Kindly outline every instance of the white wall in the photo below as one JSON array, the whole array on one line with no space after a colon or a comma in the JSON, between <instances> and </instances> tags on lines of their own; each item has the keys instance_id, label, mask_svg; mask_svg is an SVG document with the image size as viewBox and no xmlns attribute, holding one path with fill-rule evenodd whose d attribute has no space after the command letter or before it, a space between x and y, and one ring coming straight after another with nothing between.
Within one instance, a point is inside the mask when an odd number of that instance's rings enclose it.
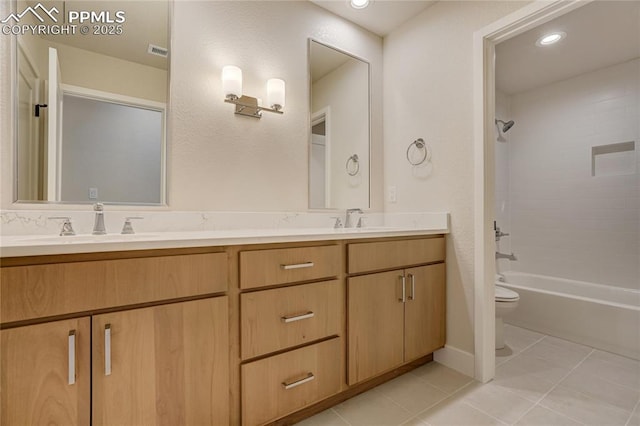
<instances>
[{"instance_id":1,"label":"white wall","mask_svg":"<svg viewBox=\"0 0 640 426\"><path fill-rule=\"evenodd\" d=\"M381 112L382 98L382 39L308 2L175 2L172 52L170 130L170 162L169 201L172 208L194 210L303 211L308 209L309 90L307 51L309 37L343 49L369 61L372 68L372 114L379 118L373 122L372 143L375 175L373 207L381 211L381 156L382 134ZM233 115L233 105L223 103L220 81L221 68L228 64L238 65L243 71L244 93L265 99L266 80L271 77L283 78L286 83L286 105L282 116L265 112L261 120Z\"/></svg>"},{"instance_id":2,"label":"white wall","mask_svg":"<svg viewBox=\"0 0 640 426\"><path fill-rule=\"evenodd\" d=\"M386 37L384 43L384 128L385 188L391 185L397 186L397 204L385 203L385 209L392 212L409 211L451 211L451 234L447 241L447 344L467 352L473 352L473 276L474 272L473 171L473 32L524 6L528 2L461 2L443 1L435 4ZM433 170L427 178L415 177L405 155L407 146L418 137L424 138L433 148Z\"/></svg>"},{"instance_id":3,"label":"white wall","mask_svg":"<svg viewBox=\"0 0 640 426\"><path fill-rule=\"evenodd\" d=\"M495 130L496 137L495 148L495 217L497 225L503 233L509 233L509 236L502 237L496 244L496 250L504 254L511 254L511 205L509 195L509 172L510 168L509 157L510 140L512 135L513 127L506 133L502 133L502 124L497 124ZM496 90L495 107L495 118L502 120L506 122L512 119L510 104L511 100L509 96L502 92ZM496 262L496 272L511 270L511 262L506 259L498 259Z\"/></svg>"},{"instance_id":4,"label":"white wall","mask_svg":"<svg viewBox=\"0 0 640 426\"><path fill-rule=\"evenodd\" d=\"M623 142L636 141L636 167L640 160L640 58L632 61L603 69L511 96L511 112L516 124L510 132L509 147L512 249L519 259L510 266L514 270L625 287L640 289L640 166L634 174L614 176L592 176L592 147Z\"/></svg>"},{"instance_id":5,"label":"white wall","mask_svg":"<svg viewBox=\"0 0 640 426\"><path fill-rule=\"evenodd\" d=\"M368 66L359 60L351 59L313 84L312 114L328 106L330 110L330 124L327 128L330 155L328 169L330 176L330 206L340 208L367 207L369 203L369 167L368 144L369 137L368 80L362 76L368 76ZM350 176L346 171L346 160L354 154L358 155L360 168L357 176Z\"/></svg>"},{"instance_id":6,"label":"white wall","mask_svg":"<svg viewBox=\"0 0 640 426\"><path fill-rule=\"evenodd\" d=\"M174 4L171 52L172 58L170 104L168 119L168 202L171 210L306 211L308 206L309 95L307 48L308 37L342 48L370 62L372 83L372 208L382 210L382 39L308 2L178 1ZM233 115L233 105L223 102L220 78L222 66L233 63L243 69L245 93L266 99L266 80L271 77L282 77L287 83L286 107L282 116L265 112L261 120ZM2 61L0 88L2 179L2 209L12 208L13 155L11 73L10 62L11 37L0 36L0 57ZM7 11L7 2L2 2L2 12Z\"/></svg>"}]
</instances>

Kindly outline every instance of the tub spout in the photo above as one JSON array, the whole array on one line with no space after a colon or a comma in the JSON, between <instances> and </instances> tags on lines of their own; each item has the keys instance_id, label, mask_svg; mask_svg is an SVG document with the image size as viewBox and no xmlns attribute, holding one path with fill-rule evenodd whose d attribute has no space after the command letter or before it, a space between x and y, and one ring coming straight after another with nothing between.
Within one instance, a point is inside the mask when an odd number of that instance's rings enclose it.
<instances>
[{"instance_id":1,"label":"tub spout","mask_svg":"<svg viewBox=\"0 0 640 426\"><path fill-rule=\"evenodd\" d=\"M497 259L507 259L511 261L516 261L517 259L517 258L514 254L514 253L509 254L505 254L498 252L496 252L495 257Z\"/></svg>"}]
</instances>

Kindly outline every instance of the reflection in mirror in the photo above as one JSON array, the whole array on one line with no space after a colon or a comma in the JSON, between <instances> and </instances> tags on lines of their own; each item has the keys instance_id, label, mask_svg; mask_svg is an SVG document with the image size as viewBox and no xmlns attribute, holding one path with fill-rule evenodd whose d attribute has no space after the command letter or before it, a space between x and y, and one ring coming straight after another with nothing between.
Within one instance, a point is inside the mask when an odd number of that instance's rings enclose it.
<instances>
[{"instance_id":1,"label":"reflection in mirror","mask_svg":"<svg viewBox=\"0 0 640 426\"><path fill-rule=\"evenodd\" d=\"M368 208L370 204L370 169L369 165L370 153L370 102L369 66L367 62L334 48L322 44L314 40L310 40L309 47L311 114L311 127L309 171L309 205L311 209L333 208L340 209L355 207Z\"/></svg>"},{"instance_id":2,"label":"reflection in mirror","mask_svg":"<svg viewBox=\"0 0 640 426\"><path fill-rule=\"evenodd\" d=\"M24 33L17 36L17 106L15 200L22 202L110 203L131 204L165 204L165 124L168 89L169 1L59 0L17 0L17 12L40 6L52 12L59 23L67 20L71 11L108 12L109 16L125 16L123 23L90 23L88 34L41 34ZM32 14L25 14L19 24L38 23Z\"/></svg>"}]
</instances>

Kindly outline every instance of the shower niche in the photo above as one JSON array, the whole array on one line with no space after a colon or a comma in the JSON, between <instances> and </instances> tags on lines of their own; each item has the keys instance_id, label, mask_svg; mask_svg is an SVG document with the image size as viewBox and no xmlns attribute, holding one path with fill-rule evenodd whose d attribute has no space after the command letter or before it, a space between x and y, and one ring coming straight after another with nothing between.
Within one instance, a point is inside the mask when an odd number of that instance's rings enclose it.
<instances>
[{"instance_id":1,"label":"shower niche","mask_svg":"<svg viewBox=\"0 0 640 426\"><path fill-rule=\"evenodd\" d=\"M591 154L592 162L592 177L609 176L633 175L637 173L637 165L635 145L635 141L596 146L593 146Z\"/></svg>"}]
</instances>

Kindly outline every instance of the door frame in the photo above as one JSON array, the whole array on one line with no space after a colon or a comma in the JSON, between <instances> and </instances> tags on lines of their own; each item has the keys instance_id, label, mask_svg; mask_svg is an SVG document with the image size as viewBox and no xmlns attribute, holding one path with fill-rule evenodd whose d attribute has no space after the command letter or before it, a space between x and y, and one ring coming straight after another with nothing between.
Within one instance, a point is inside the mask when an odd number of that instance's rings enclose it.
<instances>
[{"instance_id":1,"label":"door frame","mask_svg":"<svg viewBox=\"0 0 640 426\"><path fill-rule=\"evenodd\" d=\"M494 179L495 156L494 137L495 100L495 45L587 4L593 0L538 0L498 20L474 33L473 49L474 99L474 233L475 240L474 251L474 317L475 379L486 383L495 376L495 311L494 288L495 266L495 238L493 229L495 190Z\"/></svg>"}]
</instances>

